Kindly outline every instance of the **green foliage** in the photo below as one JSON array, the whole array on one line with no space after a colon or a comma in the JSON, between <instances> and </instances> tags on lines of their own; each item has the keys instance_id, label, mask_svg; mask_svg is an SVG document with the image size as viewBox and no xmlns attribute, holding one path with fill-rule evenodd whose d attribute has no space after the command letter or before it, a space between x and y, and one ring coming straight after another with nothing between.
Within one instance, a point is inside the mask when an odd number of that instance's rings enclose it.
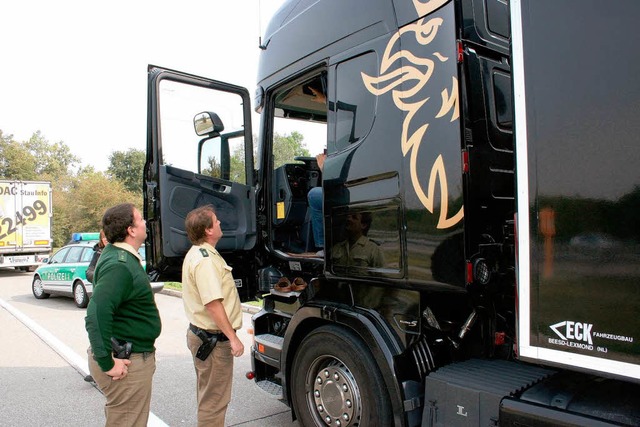
<instances>
[{"instance_id":1,"label":"green foliage","mask_svg":"<svg viewBox=\"0 0 640 427\"><path fill-rule=\"evenodd\" d=\"M169 289L175 290L182 291L182 283L180 282L165 282L164 284L164 288Z\"/></svg>"},{"instance_id":2,"label":"green foliage","mask_svg":"<svg viewBox=\"0 0 640 427\"><path fill-rule=\"evenodd\" d=\"M35 171L36 175L40 177L46 177L53 180L72 173L72 169L80 163L80 159L72 153L69 147L61 141L55 143L51 143L43 137L38 130L25 144L25 148L33 157L35 163L31 166Z\"/></svg>"},{"instance_id":3,"label":"green foliage","mask_svg":"<svg viewBox=\"0 0 640 427\"><path fill-rule=\"evenodd\" d=\"M310 154L303 141L304 137L301 133L295 131L288 135L281 135L275 132L273 143L273 155L274 169L286 163L291 163L295 157L300 156L310 157ZM245 154L244 146L239 146L232 154L230 160L230 180L234 182L246 183ZM254 139L254 154L253 152L254 162L257 157L257 145Z\"/></svg>"},{"instance_id":4,"label":"green foliage","mask_svg":"<svg viewBox=\"0 0 640 427\"><path fill-rule=\"evenodd\" d=\"M142 193L143 172L146 156L144 151L131 148L125 152L119 151L114 151L109 157L110 164L106 172L112 177L123 183L126 189L133 193Z\"/></svg>"},{"instance_id":5,"label":"green foliage","mask_svg":"<svg viewBox=\"0 0 640 427\"><path fill-rule=\"evenodd\" d=\"M281 135L277 133L274 135L273 146L273 163L275 168L287 163L291 163L296 156L310 157L310 153L303 142L304 136L300 133L295 131L290 134ZM245 152L244 145L238 144L235 149L232 149L229 166L229 180L233 182L246 183ZM222 176L222 168L220 162L212 156L207 158L207 168L202 170L202 174L219 178ZM254 138L254 154L253 152L254 162L257 157L257 145Z\"/></svg>"},{"instance_id":6,"label":"green foliage","mask_svg":"<svg viewBox=\"0 0 640 427\"><path fill-rule=\"evenodd\" d=\"M4 135L0 129L0 175L1 179L24 180L55 180L73 173L73 168L79 164L80 159L71 153L70 149L62 142L51 143L43 137L39 131L35 132L29 140L21 143L14 140L12 135Z\"/></svg>"},{"instance_id":7,"label":"green foliage","mask_svg":"<svg viewBox=\"0 0 640 427\"><path fill-rule=\"evenodd\" d=\"M208 167L202 170L201 172L204 176L205 175L213 177L220 178L222 173L221 170L221 166L220 164L215 157L212 156L207 158L207 161Z\"/></svg>"},{"instance_id":8,"label":"green foliage","mask_svg":"<svg viewBox=\"0 0 640 427\"><path fill-rule=\"evenodd\" d=\"M103 214L109 207L126 202L132 203L142 210L142 190L135 193L127 190L123 182L116 180L110 179L101 172L84 172L77 177L63 204L58 204L57 210L65 209L65 216L69 218L74 228L69 232L95 231L99 230Z\"/></svg>"},{"instance_id":9,"label":"green foliage","mask_svg":"<svg viewBox=\"0 0 640 427\"><path fill-rule=\"evenodd\" d=\"M95 171L91 168L86 168L76 176L71 178L63 185L54 182L53 203L53 225L54 245L63 246L69 239L72 232L95 232L101 228L101 220L105 210L110 207L120 203L130 202L136 205L142 211L142 192L134 193L127 190L122 182L107 177L104 173ZM66 185L66 190L59 188Z\"/></svg>"},{"instance_id":10,"label":"green foliage","mask_svg":"<svg viewBox=\"0 0 640 427\"><path fill-rule=\"evenodd\" d=\"M288 135L281 135L277 133L274 134L273 149L273 164L274 169L286 163L290 163L294 157L299 156L309 157L310 154L303 141L304 137L301 133L294 131Z\"/></svg>"},{"instance_id":11,"label":"green foliage","mask_svg":"<svg viewBox=\"0 0 640 427\"><path fill-rule=\"evenodd\" d=\"M12 135L4 135L0 129L0 176L4 179L33 180L37 178L33 167L34 161L33 156L27 152L14 140Z\"/></svg>"},{"instance_id":12,"label":"green foliage","mask_svg":"<svg viewBox=\"0 0 640 427\"><path fill-rule=\"evenodd\" d=\"M245 156L245 150L244 146L239 146L233 153L230 160L230 181L242 183L246 183ZM257 146L254 140L254 157L255 159Z\"/></svg>"}]
</instances>

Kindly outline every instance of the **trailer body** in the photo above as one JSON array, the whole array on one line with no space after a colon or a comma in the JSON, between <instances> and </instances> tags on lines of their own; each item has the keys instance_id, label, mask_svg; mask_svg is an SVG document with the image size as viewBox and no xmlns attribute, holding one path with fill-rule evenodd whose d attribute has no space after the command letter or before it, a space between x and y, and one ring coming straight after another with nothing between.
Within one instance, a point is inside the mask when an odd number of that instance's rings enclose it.
<instances>
[{"instance_id":1,"label":"trailer body","mask_svg":"<svg viewBox=\"0 0 640 427\"><path fill-rule=\"evenodd\" d=\"M36 267L47 262L52 248L52 188L50 182L0 180L0 267L13 267L27 271L34 271Z\"/></svg>"}]
</instances>

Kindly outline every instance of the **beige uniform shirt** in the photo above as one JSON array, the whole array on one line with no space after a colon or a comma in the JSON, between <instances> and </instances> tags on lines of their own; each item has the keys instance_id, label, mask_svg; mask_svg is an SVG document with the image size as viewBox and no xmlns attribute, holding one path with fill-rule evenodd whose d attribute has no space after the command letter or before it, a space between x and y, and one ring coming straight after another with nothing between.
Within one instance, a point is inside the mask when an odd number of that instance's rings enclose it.
<instances>
[{"instance_id":1,"label":"beige uniform shirt","mask_svg":"<svg viewBox=\"0 0 640 427\"><path fill-rule=\"evenodd\" d=\"M362 267L368 267L372 268L379 267L383 267L385 263L383 255L378 245L371 241L365 236L361 236L351 247L348 241L338 242L331 250L331 255L333 263L337 266Z\"/></svg>"},{"instance_id":2,"label":"beige uniform shirt","mask_svg":"<svg viewBox=\"0 0 640 427\"><path fill-rule=\"evenodd\" d=\"M186 315L190 323L196 326L209 331L219 331L220 329L215 323L205 307L209 302L220 299L232 326L236 331L242 327L242 314L240 300L231 271L232 270L214 247L207 243L192 246L184 258L182 273L183 303Z\"/></svg>"}]
</instances>

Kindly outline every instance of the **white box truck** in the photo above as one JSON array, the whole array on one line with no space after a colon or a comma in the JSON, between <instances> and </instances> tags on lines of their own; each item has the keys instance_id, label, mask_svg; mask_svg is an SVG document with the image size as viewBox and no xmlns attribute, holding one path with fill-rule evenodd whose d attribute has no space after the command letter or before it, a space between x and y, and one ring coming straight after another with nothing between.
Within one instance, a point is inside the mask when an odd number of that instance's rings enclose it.
<instances>
[{"instance_id":1,"label":"white box truck","mask_svg":"<svg viewBox=\"0 0 640 427\"><path fill-rule=\"evenodd\" d=\"M52 188L50 182L36 181L0 180L0 267L13 267L25 271L33 271L39 265L46 263L49 257L52 247Z\"/></svg>"}]
</instances>

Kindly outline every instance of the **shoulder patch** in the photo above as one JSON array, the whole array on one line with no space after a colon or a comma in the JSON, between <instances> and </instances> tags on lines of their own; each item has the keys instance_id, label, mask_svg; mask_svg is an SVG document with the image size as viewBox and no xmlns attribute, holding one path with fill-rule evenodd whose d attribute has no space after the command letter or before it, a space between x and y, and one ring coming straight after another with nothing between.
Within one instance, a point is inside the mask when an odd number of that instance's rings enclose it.
<instances>
[{"instance_id":1,"label":"shoulder patch","mask_svg":"<svg viewBox=\"0 0 640 427\"><path fill-rule=\"evenodd\" d=\"M126 262L126 254L124 250L120 250L118 253L118 261L121 262Z\"/></svg>"},{"instance_id":2,"label":"shoulder patch","mask_svg":"<svg viewBox=\"0 0 640 427\"><path fill-rule=\"evenodd\" d=\"M209 255L208 251L204 248L200 248L200 251L203 257L209 257Z\"/></svg>"}]
</instances>

